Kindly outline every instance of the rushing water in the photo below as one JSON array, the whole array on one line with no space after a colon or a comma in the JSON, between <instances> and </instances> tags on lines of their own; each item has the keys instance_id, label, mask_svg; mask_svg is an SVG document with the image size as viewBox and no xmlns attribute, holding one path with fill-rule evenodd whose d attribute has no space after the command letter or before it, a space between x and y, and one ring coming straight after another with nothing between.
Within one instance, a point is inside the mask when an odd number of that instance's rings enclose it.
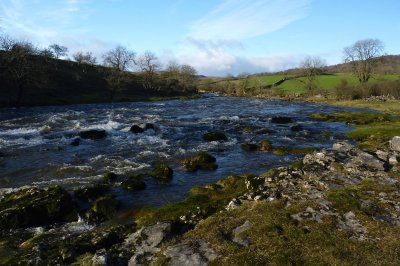
<instances>
[{"instance_id":1,"label":"rushing water","mask_svg":"<svg viewBox=\"0 0 400 266\"><path fill-rule=\"evenodd\" d=\"M159 205L182 199L191 187L213 182L228 175L250 173L261 173L272 167L288 164L296 159L295 155L277 156L269 152L246 152L241 149L240 144L246 142L258 142L263 139L270 139L274 146L297 147L329 147L334 140L322 136L323 132L330 131L339 136L350 128L341 123L332 123L313 121L308 117L313 113L342 111L346 109L317 104L242 98L231 98L208 95L199 99L182 101L120 103L116 104L99 104L11 109L0 109L0 184L0 188L11 188L27 185L46 186L57 183L70 190L83 185L100 181L104 172L109 171L119 174L121 180L130 175L149 171L156 161L166 161L174 170L174 179L168 184L159 184L150 177L145 179L147 187L144 191L128 192L117 186L113 188L113 192L127 206ZM219 168L215 171L186 172L179 164L180 159L191 156L199 151L207 151L216 157ZM107 137L102 140L82 140L79 146L69 145L79 132L86 129L106 129ZM293 133L289 128L294 124L271 124L270 118L278 115L291 117L306 130ZM214 142L208 143L202 140L202 135L206 132L216 130L225 132L229 139L225 142ZM153 122L157 129L134 135L128 130L134 124L144 125ZM264 135L242 130L247 127L258 129L270 128L276 132Z\"/></svg>"}]
</instances>

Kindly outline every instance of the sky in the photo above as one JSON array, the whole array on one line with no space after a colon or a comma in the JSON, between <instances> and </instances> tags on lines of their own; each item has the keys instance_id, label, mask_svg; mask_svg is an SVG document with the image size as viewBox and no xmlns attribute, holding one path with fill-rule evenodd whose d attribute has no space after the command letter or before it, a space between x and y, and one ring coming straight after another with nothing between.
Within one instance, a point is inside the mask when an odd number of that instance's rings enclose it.
<instances>
[{"instance_id":1,"label":"sky","mask_svg":"<svg viewBox=\"0 0 400 266\"><path fill-rule=\"evenodd\" d=\"M228 0L0 0L0 31L18 39L29 40L43 48L53 43L68 46L70 54L80 51L93 53L99 58L107 51L120 44L139 54L149 50L157 55L161 65L165 66L171 61L195 67L200 74L217 76L234 75L247 73L272 72L297 67L306 56L318 56L325 60L328 65L341 63L343 58L343 48L363 39L370 38L380 39L385 45L385 54L400 54L400 0Z\"/></svg>"}]
</instances>

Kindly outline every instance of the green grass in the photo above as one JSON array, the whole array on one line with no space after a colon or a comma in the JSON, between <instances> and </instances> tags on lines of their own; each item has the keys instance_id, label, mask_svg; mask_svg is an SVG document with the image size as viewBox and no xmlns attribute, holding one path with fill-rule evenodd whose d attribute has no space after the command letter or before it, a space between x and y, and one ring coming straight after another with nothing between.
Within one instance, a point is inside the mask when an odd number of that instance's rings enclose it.
<instances>
[{"instance_id":1,"label":"green grass","mask_svg":"<svg viewBox=\"0 0 400 266\"><path fill-rule=\"evenodd\" d=\"M393 117L389 114L385 113L377 113L355 112L353 113L345 113L323 114L316 114L312 115L313 118L318 120L335 122L346 122L347 124L356 126L355 129L347 133L351 137L359 142L359 147L368 150L375 150L380 147L387 145L387 143L392 137L400 135L400 117Z\"/></svg>"},{"instance_id":2,"label":"green grass","mask_svg":"<svg viewBox=\"0 0 400 266\"><path fill-rule=\"evenodd\" d=\"M398 239L400 228L376 221L372 216L379 215L381 204L374 196L382 192L390 193L394 191L394 187L381 185L371 180L364 180L360 185L328 191L326 196L341 215L351 210L366 228L369 236L378 239L374 241L359 241L350 239L349 233L338 229L336 217L332 216L324 216L321 224L311 220L296 221L292 219L291 215L304 211L307 207L318 208L317 204L312 200L294 202L288 207L283 199L272 203L264 202L251 202L233 210L216 213L205 220L183 236L187 241L206 240L220 256L210 265L367 265L399 265L400 261ZM250 221L250 228L239 235L243 238L250 239L249 247L240 246L233 242L233 230L246 221ZM363 199L372 202L371 207L362 206Z\"/></svg>"},{"instance_id":3,"label":"green grass","mask_svg":"<svg viewBox=\"0 0 400 266\"><path fill-rule=\"evenodd\" d=\"M231 176L221 180L214 184L192 188L188 197L183 201L175 203L171 203L159 208L149 208L140 210L134 214L135 222L140 225L144 225L151 224L157 221L174 221L178 220L180 216L192 213L197 213L200 209L202 216L207 217L219 210L223 209L230 200L235 197L243 194L246 190L245 183L244 181L247 176ZM247 177L251 177L248 174Z\"/></svg>"}]
</instances>

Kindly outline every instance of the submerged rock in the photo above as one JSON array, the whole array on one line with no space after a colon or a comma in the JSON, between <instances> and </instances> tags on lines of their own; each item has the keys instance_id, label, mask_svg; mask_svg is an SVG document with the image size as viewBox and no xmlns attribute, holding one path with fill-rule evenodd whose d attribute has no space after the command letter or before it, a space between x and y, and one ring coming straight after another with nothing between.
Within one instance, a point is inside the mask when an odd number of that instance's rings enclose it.
<instances>
[{"instance_id":1,"label":"submerged rock","mask_svg":"<svg viewBox=\"0 0 400 266\"><path fill-rule=\"evenodd\" d=\"M228 139L224 133L223 132L215 131L214 132L210 132L206 133L203 135L203 139L206 141L226 141Z\"/></svg>"},{"instance_id":2,"label":"submerged rock","mask_svg":"<svg viewBox=\"0 0 400 266\"><path fill-rule=\"evenodd\" d=\"M111 184L115 182L116 182L116 181L118 177L115 173L109 172L108 172L104 174L103 178L106 183Z\"/></svg>"},{"instance_id":3,"label":"submerged rock","mask_svg":"<svg viewBox=\"0 0 400 266\"><path fill-rule=\"evenodd\" d=\"M260 135L267 134L275 133L276 131L271 129L265 128L263 129L257 130L255 133Z\"/></svg>"},{"instance_id":4,"label":"submerged rock","mask_svg":"<svg viewBox=\"0 0 400 266\"><path fill-rule=\"evenodd\" d=\"M59 186L54 186L47 189L29 188L6 194L0 201L0 229L11 229L46 225L58 222L70 222L78 219L77 210L70 195L64 189Z\"/></svg>"},{"instance_id":5,"label":"submerged rock","mask_svg":"<svg viewBox=\"0 0 400 266\"><path fill-rule=\"evenodd\" d=\"M94 129L92 130L88 130L80 132L79 135L81 138L86 139L97 140L102 139L106 137L106 132L107 131L98 129Z\"/></svg>"},{"instance_id":6,"label":"submerged rock","mask_svg":"<svg viewBox=\"0 0 400 266\"><path fill-rule=\"evenodd\" d=\"M242 145L241 143L241 148L246 151L256 151L258 149L258 145L257 144L249 143L243 143Z\"/></svg>"},{"instance_id":7,"label":"submerged rock","mask_svg":"<svg viewBox=\"0 0 400 266\"><path fill-rule=\"evenodd\" d=\"M70 145L75 146L79 146L81 141L82 140L78 137L76 137L70 144Z\"/></svg>"},{"instance_id":8,"label":"submerged rock","mask_svg":"<svg viewBox=\"0 0 400 266\"><path fill-rule=\"evenodd\" d=\"M159 180L160 181L169 181L173 176L173 171L167 164L161 163L159 163L155 165L153 170L150 175Z\"/></svg>"},{"instance_id":9,"label":"submerged rock","mask_svg":"<svg viewBox=\"0 0 400 266\"><path fill-rule=\"evenodd\" d=\"M146 187L146 185L141 176L132 176L128 178L128 180L122 182L121 185L126 189L132 191L144 190Z\"/></svg>"},{"instance_id":10,"label":"submerged rock","mask_svg":"<svg viewBox=\"0 0 400 266\"><path fill-rule=\"evenodd\" d=\"M130 128L130 132L135 133L133 134L143 133L145 130L139 126L138 125L134 125Z\"/></svg>"},{"instance_id":11,"label":"submerged rock","mask_svg":"<svg viewBox=\"0 0 400 266\"><path fill-rule=\"evenodd\" d=\"M191 158L182 161L182 165L184 166L186 170L190 171L205 170L215 170L219 167L216 163L216 158L209 154L205 152L200 152L195 156Z\"/></svg>"},{"instance_id":12,"label":"submerged rock","mask_svg":"<svg viewBox=\"0 0 400 266\"><path fill-rule=\"evenodd\" d=\"M144 129L145 130L155 130L155 125L151 123L146 123Z\"/></svg>"},{"instance_id":13,"label":"submerged rock","mask_svg":"<svg viewBox=\"0 0 400 266\"><path fill-rule=\"evenodd\" d=\"M298 124L296 125L295 125L291 127L291 131L297 132L300 131L304 130L302 126L303 125Z\"/></svg>"},{"instance_id":14,"label":"submerged rock","mask_svg":"<svg viewBox=\"0 0 400 266\"><path fill-rule=\"evenodd\" d=\"M293 121L293 119L289 117L280 116L276 116L276 117L271 118L271 123L283 124L292 123Z\"/></svg>"},{"instance_id":15,"label":"submerged rock","mask_svg":"<svg viewBox=\"0 0 400 266\"><path fill-rule=\"evenodd\" d=\"M92 201L107 193L111 187L107 184L94 184L92 185L91 185L74 190L74 195L81 200Z\"/></svg>"}]
</instances>

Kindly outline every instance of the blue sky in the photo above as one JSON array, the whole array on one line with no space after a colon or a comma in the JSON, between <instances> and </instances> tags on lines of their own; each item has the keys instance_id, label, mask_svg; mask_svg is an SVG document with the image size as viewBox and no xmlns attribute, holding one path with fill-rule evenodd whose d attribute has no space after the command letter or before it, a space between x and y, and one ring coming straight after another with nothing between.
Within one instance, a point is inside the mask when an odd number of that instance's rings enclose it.
<instances>
[{"instance_id":1,"label":"blue sky","mask_svg":"<svg viewBox=\"0 0 400 266\"><path fill-rule=\"evenodd\" d=\"M192 65L202 74L211 75L219 75L276 71L297 66L306 55L320 56L330 64L341 63L343 48L361 39L370 38L378 38L385 43L385 52L389 54L400 54L400 0L394 0L211 0L0 0L0 27L2 31L14 37L31 40L42 48L54 42L68 46L71 54L77 51L91 51L99 57L107 50L119 44L139 53L149 50L157 54L161 64L165 65L171 60Z\"/></svg>"}]
</instances>

